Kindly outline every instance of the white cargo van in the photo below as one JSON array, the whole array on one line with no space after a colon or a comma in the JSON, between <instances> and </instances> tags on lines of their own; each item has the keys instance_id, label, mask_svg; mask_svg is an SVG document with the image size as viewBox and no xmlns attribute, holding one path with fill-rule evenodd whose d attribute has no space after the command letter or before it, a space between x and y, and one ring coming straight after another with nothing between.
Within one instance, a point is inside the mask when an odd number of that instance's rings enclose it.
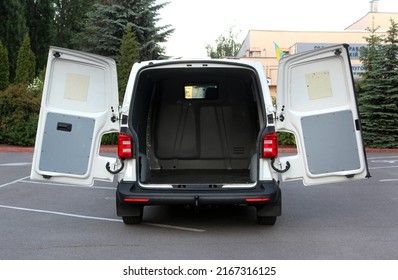
<instances>
[{"instance_id":1,"label":"white cargo van","mask_svg":"<svg viewBox=\"0 0 398 280\"><path fill-rule=\"evenodd\" d=\"M110 58L54 47L50 48L34 156L30 178L49 182L92 185L94 180L112 181L117 173L118 181L116 196L117 215L121 216L126 224L137 224L142 221L144 205L243 205L256 207L258 224L274 224L277 216L281 215L281 199L280 178L284 181L301 179L307 185L347 181L369 177L353 83L350 62L346 45L338 45L314 51L285 57L279 63L277 105L275 110L261 63L240 60L172 60L141 62L133 66L122 106L118 104L118 88L115 62ZM295 134L298 154L279 158L276 131L285 131ZM119 132L118 158L103 157L99 154L101 137L108 132Z\"/></svg>"}]
</instances>

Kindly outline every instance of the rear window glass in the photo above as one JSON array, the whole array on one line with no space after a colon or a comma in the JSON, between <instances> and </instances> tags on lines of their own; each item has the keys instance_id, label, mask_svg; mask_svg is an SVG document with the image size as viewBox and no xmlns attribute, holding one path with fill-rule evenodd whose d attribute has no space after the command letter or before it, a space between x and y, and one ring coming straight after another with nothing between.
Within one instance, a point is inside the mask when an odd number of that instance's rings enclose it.
<instances>
[{"instance_id":1,"label":"rear window glass","mask_svg":"<svg viewBox=\"0 0 398 280\"><path fill-rule=\"evenodd\" d=\"M185 99L189 99L189 100L193 99L206 100L213 100L218 99L219 94L218 89L218 84L202 83L200 84L186 84L184 87Z\"/></svg>"}]
</instances>

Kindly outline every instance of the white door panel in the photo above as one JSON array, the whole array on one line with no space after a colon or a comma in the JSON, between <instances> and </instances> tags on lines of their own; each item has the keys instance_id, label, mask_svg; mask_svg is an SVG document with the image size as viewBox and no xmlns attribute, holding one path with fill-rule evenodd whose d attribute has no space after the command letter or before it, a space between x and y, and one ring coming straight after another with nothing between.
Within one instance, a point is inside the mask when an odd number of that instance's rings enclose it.
<instances>
[{"instance_id":1,"label":"white door panel","mask_svg":"<svg viewBox=\"0 0 398 280\"><path fill-rule=\"evenodd\" d=\"M297 143L298 155L278 159L283 165L288 161L291 166L289 170L282 174L283 181L302 179L305 185L329 183L363 178L368 175L366 157L363 146L359 118L355 96L348 52L345 45L340 45L322 49L317 51L295 55L282 59L279 65L277 103L277 120L276 127L278 131L286 131L295 134Z\"/></svg>"},{"instance_id":2,"label":"white door panel","mask_svg":"<svg viewBox=\"0 0 398 280\"><path fill-rule=\"evenodd\" d=\"M105 133L119 130L119 123L111 120L117 110L118 102L116 67L115 63L112 59L70 50L52 47L49 52L46 75L38 126L35 149L31 174L32 179L64 183L92 185L94 179L112 181L114 176L105 169L106 163L115 164L116 159L99 156L100 138Z\"/></svg>"}]
</instances>

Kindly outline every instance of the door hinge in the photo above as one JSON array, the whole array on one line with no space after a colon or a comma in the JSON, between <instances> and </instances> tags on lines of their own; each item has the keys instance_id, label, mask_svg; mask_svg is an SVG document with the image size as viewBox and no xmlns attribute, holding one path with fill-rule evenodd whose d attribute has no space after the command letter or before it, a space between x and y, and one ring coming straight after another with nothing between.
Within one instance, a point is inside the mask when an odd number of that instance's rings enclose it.
<instances>
[{"instance_id":1,"label":"door hinge","mask_svg":"<svg viewBox=\"0 0 398 280\"><path fill-rule=\"evenodd\" d=\"M285 107L283 104L280 115L279 116L275 116L275 118L278 122L278 120L282 122L285 120L284 113Z\"/></svg>"},{"instance_id":2,"label":"door hinge","mask_svg":"<svg viewBox=\"0 0 398 280\"><path fill-rule=\"evenodd\" d=\"M334 54L338 56L339 54L340 56L342 52L341 49L336 49L334 52Z\"/></svg>"},{"instance_id":3,"label":"door hinge","mask_svg":"<svg viewBox=\"0 0 398 280\"><path fill-rule=\"evenodd\" d=\"M111 119L112 123L116 123L115 122L120 120L120 106L118 107L118 111L116 115L113 105L112 107L111 105L111 110L112 114Z\"/></svg>"}]
</instances>

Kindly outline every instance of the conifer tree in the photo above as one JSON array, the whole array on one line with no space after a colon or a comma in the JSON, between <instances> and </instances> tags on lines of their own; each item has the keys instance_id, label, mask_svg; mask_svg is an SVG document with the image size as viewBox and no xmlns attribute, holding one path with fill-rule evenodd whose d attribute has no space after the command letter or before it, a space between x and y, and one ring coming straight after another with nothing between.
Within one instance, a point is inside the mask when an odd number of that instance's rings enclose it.
<instances>
[{"instance_id":1,"label":"conifer tree","mask_svg":"<svg viewBox=\"0 0 398 280\"><path fill-rule=\"evenodd\" d=\"M95 5L93 11L88 14L87 22L84 29L78 36L79 42L76 43L81 45L83 50L106 56L114 57L116 60L119 55L121 40L124 34L125 25L131 23L137 40L140 46L140 51L139 56L140 60L160 59L164 57L164 49L158 44L165 42L168 36L174 31L169 25L158 27L156 26L157 20L158 10L164 7L167 3L161 4L155 4L155 0L115 0L111 1L103 1L103 3Z\"/></svg>"},{"instance_id":2,"label":"conifer tree","mask_svg":"<svg viewBox=\"0 0 398 280\"><path fill-rule=\"evenodd\" d=\"M18 49L21 45L23 41L24 37L26 33L26 24L24 8L23 1L19 0L2 0L0 3L0 39L4 45L7 49L9 57L10 73L10 81L14 80Z\"/></svg>"},{"instance_id":3,"label":"conifer tree","mask_svg":"<svg viewBox=\"0 0 398 280\"><path fill-rule=\"evenodd\" d=\"M363 66L365 70L362 74L362 81L358 84L359 90L359 99L360 111L362 119L362 126L365 145L369 147L374 147L374 141L378 135L378 131L375 130L375 126L376 116L380 102L383 97L383 92L379 85L379 81L381 80L381 74L380 70L382 57L380 52L382 39L379 35L375 34L380 27L374 25L373 22L372 27L368 27L367 30L371 34L364 39L367 41L367 47L362 50L360 59L361 59Z\"/></svg>"},{"instance_id":4,"label":"conifer tree","mask_svg":"<svg viewBox=\"0 0 398 280\"><path fill-rule=\"evenodd\" d=\"M120 55L118 59L118 76L119 96L123 95L126 88L131 69L133 64L138 60L139 54L139 45L137 41L133 30L132 29L132 24L128 24L126 27L126 31L123 37L121 42Z\"/></svg>"},{"instance_id":5,"label":"conifer tree","mask_svg":"<svg viewBox=\"0 0 398 280\"><path fill-rule=\"evenodd\" d=\"M83 40L82 38L79 38L80 33L83 29L88 17L87 18L87 13L94 9L94 4L95 4L101 1L97 0L52 0L54 4L55 12L55 45L62 47L76 49L80 49L79 39Z\"/></svg>"},{"instance_id":6,"label":"conifer tree","mask_svg":"<svg viewBox=\"0 0 398 280\"><path fill-rule=\"evenodd\" d=\"M35 53L36 57L36 64L37 70L43 69L46 65L48 50L50 45L54 42L55 34L55 15L54 0L25 0L26 10L26 18L27 26L29 31L29 35L31 42L31 50Z\"/></svg>"},{"instance_id":7,"label":"conifer tree","mask_svg":"<svg viewBox=\"0 0 398 280\"><path fill-rule=\"evenodd\" d=\"M0 91L5 89L8 87L9 83L9 67L8 52L6 48L2 43L0 40Z\"/></svg>"},{"instance_id":8,"label":"conifer tree","mask_svg":"<svg viewBox=\"0 0 398 280\"><path fill-rule=\"evenodd\" d=\"M128 22L125 12L122 6L116 5L112 5L96 4L91 12L88 13L88 20L83 30L76 38L75 44L79 45L84 51L110 57L117 59L121 41L124 32L124 28Z\"/></svg>"},{"instance_id":9,"label":"conifer tree","mask_svg":"<svg viewBox=\"0 0 398 280\"><path fill-rule=\"evenodd\" d=\"M362 119L362 126L364 133L365 146L379 148L397 148L397 88L398 84L397 41L397 26L392 20L392 24L387 34L386 38L376 34L378 27L373 26L367 29L371 34L365 38L368 45L361 53L361 58L365 71L362 75L363 79L358 83L359 93L359 102Z\"/></svg>"},{"instance_id":10,"label":"conifer tree","mask_svg":"<svg viewBox=\"0 0 398 280\"><path fill-rule=\"evenodd\" d=\"M159 11L169 3L167 2L156 4L157 0L117 0L120 4L122 6L131 11L129 18L129 22L133 23L133 29L135 33L137 40L141 46L140 51L140 60L165 59L165 54L164 56L165 49L158 43L163 43L167 41L167 39L174 31L171 25L159 26L155 25L159 19L158 16Z\"/></svg>"},{"instance_id":11,"label":"conifer tree","mask_svg":"<svg viewBox=\"0 0 398 280\"><path fill-rule=\"evenodd\" d=\"M379 108L380 112L380 123L383 136L378 142L379 146L390 148L398 148L398 23L391 19L391 24L386 37L383 41L382 52L384 59L382 67L382 86L384 93L384 98L381 103Z\"/></svg>"},{"instance_id":12,"label":"conifer tree","mask_svg":"<svg viewBox=\"0 0 398 280\"><path fill-rule=\"evenodd\" d=\"M19 48L17 61L16 76L15 81L17 84L28 83L30 82L34 79L35 75L35 56L30 46L30 39L28 34L26 34L22 46Z\"/></svg>"}]
</instances>

